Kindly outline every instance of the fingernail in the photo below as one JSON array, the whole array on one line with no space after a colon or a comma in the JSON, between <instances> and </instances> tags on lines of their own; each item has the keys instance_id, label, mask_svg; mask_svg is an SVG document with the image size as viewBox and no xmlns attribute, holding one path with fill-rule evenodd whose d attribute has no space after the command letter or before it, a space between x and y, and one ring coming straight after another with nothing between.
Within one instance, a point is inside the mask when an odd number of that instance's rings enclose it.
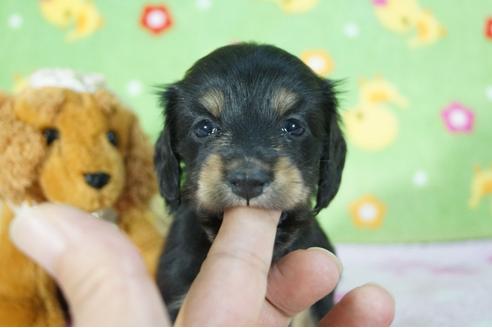
<instances>
[{"instance_id":1,"label":"fingernail","mask_svg":"<svg viewBox=\"0 0 492 328\"><path fill-rule=\"evenodd\" d=\"M42 208L23 205L16 212L16 216L10 226L10 237L14 244L23 252L27 255L32 258L46 270L53 275L55 262L58 257L63 251L65 247L65 241L63 235L60 230L55 227L50 221L45 212Z\"/></svg>"},{"instance_id":2,"label":"fingernail","mask_svg":"<svg viewBox=\"0 0 492 328\"><path fill-rule=\"evenodd\" d=\"M324 248L318 247L311 247L307 249L310 250L320 251L328 255L334 260L340 274L341 275L343 271L343 265L340 260L335 254L328 250Z\"/></svg>"}]
</instances>

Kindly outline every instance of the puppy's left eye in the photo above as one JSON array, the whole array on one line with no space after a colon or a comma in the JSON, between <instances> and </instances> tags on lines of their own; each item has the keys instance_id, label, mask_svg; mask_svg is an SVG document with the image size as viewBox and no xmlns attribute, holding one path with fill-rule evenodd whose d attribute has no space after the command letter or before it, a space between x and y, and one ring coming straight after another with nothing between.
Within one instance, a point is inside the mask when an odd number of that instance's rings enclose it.
<instances>
[{"instance_id":1,"label":"puppy's left eye","mask_svg":"<svg viewBox=\"0 0 492 328\"><path fill-rule=\"evenodd\" d=\"M209 120L205 119L200 121L196 124L195 123L194 130L193 128L195 134L198 138L202 138L215 134L219 132L219 127L214 123Z\"/></svg>"},{"instance_id":2,"label":"puppy's left eye","mask_svg":"<svg viewBox=\"0 0 492 328\"><path fill-rule=\"evenodd\" d=\"M111 130L107 132L106 136L109 142L115 146L119 145L118 144L118 136L116 132L112 130Z\"/></svg>"},{"instance_id":3,"label":"puppy's left eye","mask_svg":"<svg viewBox=\"0 0 492 328\"><path fill-rule=\"evenodd\" d=\"M301 122L299 120L290 118L292 119L287 119L284 123L282 130L283 133L287 133L294 136L301 136L305 131L304 127L303 127Z\"/></svg>"}]
</instances>

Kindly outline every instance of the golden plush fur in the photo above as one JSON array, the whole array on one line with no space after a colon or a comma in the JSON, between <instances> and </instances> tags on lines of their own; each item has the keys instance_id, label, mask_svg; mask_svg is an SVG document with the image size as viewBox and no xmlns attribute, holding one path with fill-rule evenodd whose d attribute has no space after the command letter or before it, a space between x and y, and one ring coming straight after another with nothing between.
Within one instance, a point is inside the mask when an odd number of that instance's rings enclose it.
<instances>
[{"instance_id":1,"label":"golden plush fur","mask_svg":"<svg viewBox=\"0 0 492 328\"><path fill-rule=\"evenodd\" d=\"M3 202L0 213L0 325L64 325L64 318L56 296L56 286L49 276L17 250L9 241L8 228L13 218L12 206L17 206L24 202L35 203L48 201L66 203L88 211L112 208L119 214L117 223L141 251L150 272L153 276L163 240L163 233L159 228L156 216L151 209L150 201L156 190L152 158L152 147L142 132L135 116L107 91L101 90L94 93L79 93L65 89L47 87L36 89L27 89L12 98L0 94L0 198ZM107 172L111 177L107 185L100 189L92 188L86 182L83 175L88 172ZM60 137L49 145L42 134L46 128L57 128ZM110 130L117 135L117 142L114 146L106 136Z\"/></svg>"}]
</instances>

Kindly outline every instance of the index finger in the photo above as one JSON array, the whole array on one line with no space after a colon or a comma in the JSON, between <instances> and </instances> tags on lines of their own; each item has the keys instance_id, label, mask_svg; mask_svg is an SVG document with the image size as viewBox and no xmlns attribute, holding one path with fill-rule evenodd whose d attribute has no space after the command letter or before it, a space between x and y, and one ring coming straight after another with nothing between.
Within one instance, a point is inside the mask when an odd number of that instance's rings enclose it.
<instances>
[{"instance_id":1,"label":"index finger","mask_svg":"<svg viewBox=\"0 0 492 328\"><path fill-rule=\"evenodd\" d=\"M253 209L255 208L233 208L225 211L223 222L199 273L188 292L176 321L176 325L252 325L258 320L265 299L268 273L271 263L276 230L280 215L280 211Z\"/></svg>"}]
</instances>

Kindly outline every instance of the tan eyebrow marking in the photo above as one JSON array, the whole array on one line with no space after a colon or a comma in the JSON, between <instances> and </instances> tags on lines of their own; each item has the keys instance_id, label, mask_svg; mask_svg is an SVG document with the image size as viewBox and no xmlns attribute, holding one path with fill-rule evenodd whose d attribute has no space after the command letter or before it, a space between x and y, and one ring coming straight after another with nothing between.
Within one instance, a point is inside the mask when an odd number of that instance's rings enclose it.
<instances>
[{"instance_id":1,"label":"tan eyebrow marking","mask_svg":"<svg viewBox=\"0 0 492 328\"><path fill-rule=\"evenodd\" d=\"M282 114L289 110L296 102L298 99L298 95L295 93L285 88L279 88L281 89L275 91L272 98L271 103L273 108L280 114Z\"/></svg>"},{"instance_id":2,"label":"tan eyebrow marking","mask_svg":"<svg viewBox=\"0 0 492 328\"><path fill-rule=\"evenodd\" d=\"M210 113L216 117L218 117L223 109L224 105L224 96L223 94L220 90L216 89L209 89L204 95L200 97L199 101Z\"/></svg>"}]
</instances>

